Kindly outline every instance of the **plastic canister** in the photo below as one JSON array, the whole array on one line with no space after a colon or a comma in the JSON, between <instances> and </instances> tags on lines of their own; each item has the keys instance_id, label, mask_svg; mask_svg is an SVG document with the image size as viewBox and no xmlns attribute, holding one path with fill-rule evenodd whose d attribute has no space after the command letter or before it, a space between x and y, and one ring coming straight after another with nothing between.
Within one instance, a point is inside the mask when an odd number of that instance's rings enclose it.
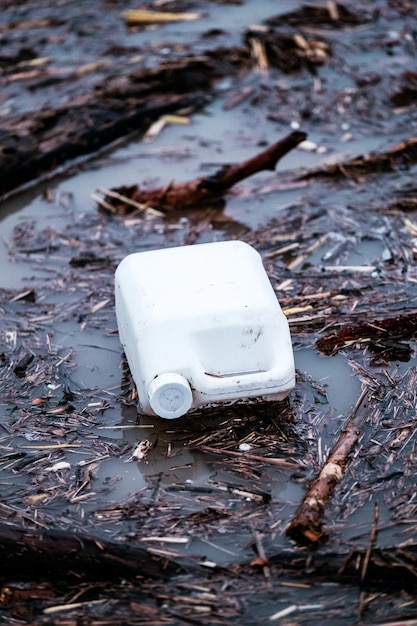
<instances>
[{"instance_id":1,"label":"plastic canister","mask_svg":"<svg viewBox=\"0 0 417 626\"><path fill-rule=\"evenodd\" d=\"M260 254L247 243L233 240L139 252L128 255L120 262L115 275L115 301L119 335L138 393L141 413L170 419L180 417L192 409L225 401L257 397L268 399L284 399L295 385L295 368L289 327L263 265Z\"/></svg>"}]
</instances>

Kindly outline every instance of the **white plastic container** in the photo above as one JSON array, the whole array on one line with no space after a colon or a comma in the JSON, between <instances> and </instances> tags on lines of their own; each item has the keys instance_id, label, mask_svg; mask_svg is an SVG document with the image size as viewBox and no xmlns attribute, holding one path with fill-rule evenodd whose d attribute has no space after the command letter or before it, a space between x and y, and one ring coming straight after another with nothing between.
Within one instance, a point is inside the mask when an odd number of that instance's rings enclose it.
<instances>
[{"instance_id":1,"label":"white plastic container","mask_svg":"<svg viewBox=\"0 0 417 626\"><path fill-rule=\"evenodd\" d=\"M116 271L115 278L116 311L119 334L138 393L142 413L170 419L180 417L192 409L226 400L260 397L270 399L284 399L295 385L294 359L288 324L263 266L261 257L255 249L242 241L226 241L135 253L123 259Z\"/></svg>"}]
</instances>

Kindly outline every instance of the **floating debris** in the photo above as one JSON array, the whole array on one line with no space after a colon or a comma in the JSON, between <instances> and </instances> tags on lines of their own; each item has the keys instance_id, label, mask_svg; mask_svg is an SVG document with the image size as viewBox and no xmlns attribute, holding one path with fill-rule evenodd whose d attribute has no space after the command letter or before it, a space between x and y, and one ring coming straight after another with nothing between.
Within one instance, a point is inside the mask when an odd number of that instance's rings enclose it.
<instances>
[{"instance_id":1,"label":"floating debris","mask_svg":"<svg viewBox=\"0 0 417 626\"><path fill-rule=\"evenodd\" d=\"M134 451L132 455L131 460L135 460L140 461L145 459L148 453L152 448L152 443L148 440L142 440L137 446Z\"/></svg>"},{"instance_id":2,"label":"floating debris","mask_svg":"<svg viewBox=\"0 0 417 626\"><path fill-rule=\"evenodd\" d=\"M187 21L201 19L202 14L198 13L182 12L162 12L147 10L132 9L123 12L122 17L129 26L147 24L161 24L170 22Z\"/></svg>"}]
</instances>

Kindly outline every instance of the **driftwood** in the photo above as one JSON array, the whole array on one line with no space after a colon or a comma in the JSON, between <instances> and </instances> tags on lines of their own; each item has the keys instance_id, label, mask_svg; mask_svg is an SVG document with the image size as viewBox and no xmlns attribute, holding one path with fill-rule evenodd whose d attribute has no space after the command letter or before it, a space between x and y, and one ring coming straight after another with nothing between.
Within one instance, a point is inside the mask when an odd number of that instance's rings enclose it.
<instances>
[{"instance_id":1,"label":"driftwood","mask_svg":"<svg viewBox=\"0 0 417 626\"><path fill-rule=\"evenodd\" d=\"M143 548L123 543L119 544L100 538L77 533L47 530L28 530L0 523L1 592L0 608L19 608L19 615L25 609L57 613L70 611L68 624L85 623L74 619L76 613L87 611L89 601L93 611L95 603L106 602L101 591L106 584L107 592L113 590L103 624L116 624L120 621L107 621L111 614L129 616L135 607L142 612L151 613L156 620L166 614L160 607L162 600L180 610L194 605L193 590L210 589L213 594L218 587L218 594L225 580L220 576L212 576L213 570L200 566L197 560L187 559L187 567L181 567L173 554L167 551L166 557L152 555ZM331 582L392 593L396 589L415 591L417 587L417 544L389 548L379 548L373 544L373 532L369 549L362 548L338 552L321 550L303 555L298 551L285 551L271 555L265 554L259 537L254 535L259 556L248 563L226 565L215 569L229 575L237 584L243 595L251 593L265 583L254 575L258 567L267 572L277 583L310 585ZM31 613L28 623L47 623ZM68 601L77 588L76 596L81 602ZM227 623L201 620L197 623ZM236 617L242 617L235 605ZM201 603L208 599L201 597Z\"/></svg>"},{"instance_id":2,"label":"driftwood","mask_svg":"<svg viewBox=\"0 0 417 626\"><path fill-rule=\"evenodd\" d=\"M380 589L392 590L409 586L416 588L417 584L417 546L413 544L406 547L381 548L371 545L370 549L354 549L348 554L342 551L337 553L321 551L305 553L305 559L299 551L291 557L288 553L281 553L269 557L268 562L272 567L277 568L288 576L292 573L305 575L305 580L317 583L327 581L337 583L371 587L375 586Z\"/></svg>"},{"instance_id":3,"label":"driftwood","mask_svg":"<svg viewBox=\"0 0 417 626\"><path fill-rule=\"evenodd\" d=\"M173 575L186 571L171 559L153 555L145 547L120 544L85 534L68 532L57 530L29 530L0 523L0 559L2 576L31 577L54 580L84 579L103 580L116 580L122 577L136 577L166 579Z\"/></svg>"},{"instance_id":4,"label":"driftwood","mask_svg":"<svg viewBox=\"0 0 417 626\"><path fill-rule=\"evenodd\" d=\"M127 137L131 134L145 131L151 123L163 115L185 109L191 110L199 108L205 104L213 82L222 72L217 68L215 59L211 60L203 57L162 64L156 68L133 73L106 80L90 93L72 98L62 105L24 114L10 120L0 120L0 133L2 148L0 152L0 198L20 187L48 174L65 165L71 160L93 154L102 148Z\"/></svg>"},{"instance_id":5,"label":"driftwood","mask_svg":"<svg viewBox=\"0 0 417 626\"><path fill-rule=\"evenodd\" d=\"M89 155L128 134L139 129L145 129L150 122L162 115L186 107L199 107L205 100L200 96L174 95L164 97L156 96L148 103L146 98L132 98L121 96L99 101L72 102L60 108L43 111L20 118L7 131L0 128L3 150L0 156L0 198L39 177L54 171L72 159Z\"/></svg>"},{"instance_id":6,"label":"driftwood","mask_svg":"<svg viewBox=\"0 0 417 626\"><path fill-rule=\"evenodd\" d=\"M137 185L121 187L111 190L105 198L102 207L117 213L125 214L133 211L138 207L150 207L163 210L172 210L198 206L219 200L235 184L263 170L274 170L278 161L306 138L306 133L295 131L250 159L238 164L225 166L212 176L198 178L191 181L177 183L173 182L163 188L149 189L140 189Z\"/></svg>"},{"instance_id":7,"label":"driftwood","mask_svg":"<svg viewBox=\"0 0 417 626\"><path fill-rule=\"evenodd\" d=\"M378 320L366 321L360 324L347 326L336 329L317 340L316 344L319 350L326 354L332 354L344 346L354 344L367 344L372 340L382 340L387 339L391 340L408 339L416 336L417 332L417 312L404 315L399 315L394 317Z\"/></svg>"},{"instance_id":8,"label":"driftwood","mask_svg":"<svg viewBox=\"0 0 417 626\"><path fill-rule=\"evenodd\" d=\"M313 546L325 538L326 534L323 529L323 519L325 503L331 498L336 486L344 475L348 459L358 439L367 416L367 398L369 391L365 389L361 394L355 406L353 413L339 436L318 476L309 487L300 506L286 530L287 535L298 544L304 546Z\"/></svg>"},{"instance_id":9,"label":"driftwood","mask_svg":"<svg viewBox=\"0 0 417 626\"><path fill-rule=\"evenodd\" d=\"M176 577L191 573L203 580L208 570L199 564L199 560L177 558L171 551L157 556L141 546L114 542L90 535L59 530L31 530L0 523L0 553L2 578L14 577L18 580L49 580L55 585L79 581L118 581L131 578L137 581L163 581L172 580L175 584ZM309 580L318 581L330 580L357 585L367 580L369 584L385 584L392 587L394 583L417 585L417 546L413 544L406 547L384 549L373 546L335 554L331 551L318 551L303 558L298 551L291 553L286 551L265 557L265 562L271 566L279 569L281 574L302 576ZM231 567L235 576L257 564L252 562L222 567Z\"/></svg>"},{"instance_id":10,"label":"driftwood","mask_svg":"<svg viewBox=\"0 0 417 626\"><path fill-rule=\"evenodd\" d=\"M325 164L317 169L311 170L302 175L301 179L309 179L315 177L342 177L355 179L367 175L383 172L391 172L398 168L406 168L417 162L417 137L413 137L400 143L385 151L374 153L364 156L359 156L344 162Z\"/></svg>"}]
</instances>

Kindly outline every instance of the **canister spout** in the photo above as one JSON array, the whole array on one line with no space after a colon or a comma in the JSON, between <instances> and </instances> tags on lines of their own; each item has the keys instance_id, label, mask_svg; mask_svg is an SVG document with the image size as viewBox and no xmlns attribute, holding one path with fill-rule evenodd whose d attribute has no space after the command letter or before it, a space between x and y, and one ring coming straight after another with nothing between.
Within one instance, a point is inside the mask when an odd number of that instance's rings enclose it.
<instances>
[{"instance_id":1,"label":"canister spout","mask_svg":"<svg viewBox=\"0 0 417 626\"><path fill-rule=\"evenodd\" d=\"M164 373L155 377L151 382L148 389L149 401L151 408L158 416L168 419L172 419L180 417L187 413L192 406L193 398L191 389L187 380L181 375L174 373Z\"/></svg>"}]
</instances>

